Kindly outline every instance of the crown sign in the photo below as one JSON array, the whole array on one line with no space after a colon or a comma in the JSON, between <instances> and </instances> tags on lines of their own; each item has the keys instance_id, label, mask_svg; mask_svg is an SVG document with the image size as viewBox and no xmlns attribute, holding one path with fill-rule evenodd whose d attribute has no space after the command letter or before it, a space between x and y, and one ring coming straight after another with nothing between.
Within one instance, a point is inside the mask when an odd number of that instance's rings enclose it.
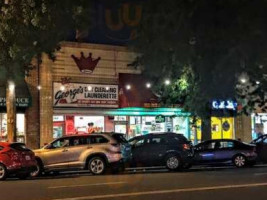
<instances>
[{"instance_id":1,"label":"crown sign","mask_svg":"<svg viewBox=\"0 0 267 200\"><path fill-rule=\"evenodd\" d=\"M89 74L93 72L96 66L101 58L99 56L97 59L93 60L92 57L92 53L89 53L89 56L87 58L85 57L83 52L81 52L81 57L79 58L75 57L77 56L72 55L71 57L73 58L79 69L82 73L89 73Z\"/></svg>"}]
</instances>

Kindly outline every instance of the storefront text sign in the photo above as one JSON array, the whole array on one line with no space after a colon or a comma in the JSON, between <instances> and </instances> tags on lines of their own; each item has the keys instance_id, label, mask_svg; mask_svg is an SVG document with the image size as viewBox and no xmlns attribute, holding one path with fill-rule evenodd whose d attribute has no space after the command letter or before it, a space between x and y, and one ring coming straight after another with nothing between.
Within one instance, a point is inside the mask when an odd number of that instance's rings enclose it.
<instances>
[{"instance_id":1,"label":"storefront text sign","mask_svg":"<svg viewBox=\"0 0 267 200\"><path fill-rule=\"evenodd\" d=\"M28 98L16 98L16 106L19 107L29 107L30 103L30 99ZM0 97L0 107L5 107L6 105L6 98L4 97Z\"/></svg>"},{"instance_id":2,"label":"storefront text sign","mask_svg":"<svg viewBox=\"0 0 267 200\"><path fill-rule=\"evenodd\" d=\"M63 85L61 83L55 82L53 86L53 91L54 99L53 101L54 107L107 107L118 108L118 86L116 85L91 84L75 83L71 83Z\"/></svg>"},{"instance_id":3,"label":"storefront text sign","mask_svg":"<svg viewBox=\"0 0 267 200\"><path fill-rule=\"evenodd\" d=\"M223 109L232 110L236 110L237 108L237 103L235 101L227 100L225 101L215 100L213 101L212 102L212 109Z\"/></svg>"}]
</instances>

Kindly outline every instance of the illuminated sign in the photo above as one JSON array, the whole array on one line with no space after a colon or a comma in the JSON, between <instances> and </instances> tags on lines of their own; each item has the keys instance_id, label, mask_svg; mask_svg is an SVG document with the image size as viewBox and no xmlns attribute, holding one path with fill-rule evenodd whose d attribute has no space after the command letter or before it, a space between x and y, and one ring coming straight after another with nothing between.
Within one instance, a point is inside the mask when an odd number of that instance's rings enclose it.
<instances>
[{"instance_id":1,"label":"illuminated sign","mask_svg":"<svg viewBox=\"0 0 267 200\"><path fill-rule=\"evenodd\" d=\"M212 102L212 109L219 110L224 110L222 109L231 110L236 110L237 108L237 102L230 100L220 101L222 100L215 100L213 101Z\"/></svg>"},{"instance_id":2,"label":"illuminated sign","mask_svg":"<svg viewBox=\"0 0 267 200\"><path fill-rule=\"evenodd\" d=\"M53 86L53 103L54 107L105 107L118 108L118 85L112 85L94 84L72 83L64 84L57 82L55 82Z\"/></svg>"},{"instance_id":3,"label":"illuminated sign","mask_svg":"<svg viewBox=\"0 0 267 200\"><path fill-rule=\"evenodd\" d=\"M16 106L19 107L29 107L30 103L30 99L28 98L16 98ZM6 98L4 97L0 97L0 107L5 107L6 105Z\"/></svg>"}]
</instances>

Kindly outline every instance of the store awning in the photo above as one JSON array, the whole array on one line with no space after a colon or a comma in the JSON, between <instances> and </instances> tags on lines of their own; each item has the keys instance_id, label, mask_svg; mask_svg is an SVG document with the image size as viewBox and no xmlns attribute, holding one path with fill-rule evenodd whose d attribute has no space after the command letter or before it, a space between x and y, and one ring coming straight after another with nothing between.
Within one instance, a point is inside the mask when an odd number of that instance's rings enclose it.
<instances>
[{"instance_id":1,"label":"store awning","mask_svg":"<svg viewBox=\"0 0 267 200\"><path fill-rule=\"evenodd\" d=\"M183 112L182 109L178 108L144 108L134 107L131 107L127 108L123 108L111 110L106 111L105 113L106 115L115 116L157 116L161 115L166 116L190 116L190 113L187 112Z\"/></svg>"},{"instance_id":2,"label":"store awning","mask_svg":"<svg viewBox=\"0 0 267 200\"><path fill-rule=\"evenodd\" d=\"M120 102L120 106L121 108L126 107L158 107L159 105L158 97L151 91L151 89L146 87L147 82L142 75L138 74L126 74L120 73L119 76L119 88L120 88L119 92ZM130 88L126 89L128 85Z\"/></svg>"},{"instance_id":3,"label":"store awning","mask_svg":"<svg viewBox=\"0 0 267 200\"><path fill-rule=\"evenodd\" d=\"M18 80L20 81L16 81L15 84L16 106L19 108L26 108L30 106L31 98L31 96L26 82L24 81L26 80ZM4 81L0 81L0 107L6 107L6 84Z\"/></svg>"}]
</instances>

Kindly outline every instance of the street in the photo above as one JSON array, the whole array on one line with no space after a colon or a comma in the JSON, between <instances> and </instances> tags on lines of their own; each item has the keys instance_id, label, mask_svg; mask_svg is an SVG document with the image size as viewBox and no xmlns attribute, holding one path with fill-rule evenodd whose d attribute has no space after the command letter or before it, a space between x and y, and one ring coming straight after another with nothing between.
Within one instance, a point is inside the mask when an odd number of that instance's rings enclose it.
<instances>
[{"instance_id":1,"label":"street","mask_svg":"<svg viewBox=\"0 0 267 200\"><path fill-rule=\"evenodd\" d=\"M267 199L267 166L256 166L252 168L237 169L232 167L210 168L194 168L185 172L168 172L164 170L140 172L127 172L123 174L113 175L93 176L87 173L75 173L63 174L56 176L49 176L36 179L28 180L9 179L0 183L1 192L0 197L1 200L74 200L105 199L109 200L113 199L120 200L128 199L137 200L183 199L187 200L191 199L206 200L211 197L212 200L231 199L236 199L249 200L256 197L259 200Z\"/></svg>"}]
</instances>

